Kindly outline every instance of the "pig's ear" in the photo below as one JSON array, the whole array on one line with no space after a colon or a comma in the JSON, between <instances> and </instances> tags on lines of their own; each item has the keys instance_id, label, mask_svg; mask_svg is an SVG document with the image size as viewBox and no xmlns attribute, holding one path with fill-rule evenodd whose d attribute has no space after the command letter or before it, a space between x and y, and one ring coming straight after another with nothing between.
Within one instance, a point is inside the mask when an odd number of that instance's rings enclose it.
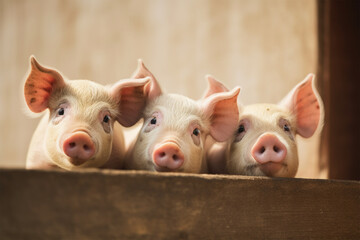
<instances>
[{"instance_id":1,"label":"pig's ear","mask_svg":"<svg viewBox=\"0 0 360 240\"><path fill-rule=\"evenodd\" d=\"M110 94L117 102L119 108L120 114L117 119L122 126L129 127L135 124L142 117L144 108L145 108L147 99L146 85L148 85L151 80L150 76L145 78L135 79L128 79L122 80L115 84L110 90Z\"/></svg>"},{"instance_id":2,"label":"pig's ear","mask_svg":"<svg viewBox=\"0 0 360 240\"><path fill-rule=\"evenodd\" d=\"M239 118L239 112L237 103L237 99L240 91L240 87L235 87L232 91L213 94L201 102L202 107L205 114L210 120L210 135L217 141L221 142L225 141L232 136L237 127Z\"/></svg>"},{"instance_id":3,"label":"pig's ear","mask_svg":"<svg viewBox=\"0 0 360 240\"><path fill-rule=\"evenodd\" d=\"M309 74L305 79L292 89L289 94L278 104L289 109L296 116L297 132L300 135L305 138L311 137L314 133L319 125L320 121L322 117L322 102L318 92L315 87L314 80L315 77L314 74Z\"/></svg>"},{"instance_id":4,"label":"pig's ear","mask_svg":"<svg viewBox=\"0 0 360 240\"><path fill-rule=\"evenodd\" d=\"M206 75L205 78L207 79L208 83L208 88L205 92L202 98L206 98L215 93L226 92L230 91L219 81L217 80L212 76L210 75Z\"/></svg>"},{"instance_id":5,"label":"pig's ear","mask_svg":"<svg viewBox=\"0 0 360 240\"><path fill-rule=\"evenodd\" d=\"M147 85L145 90L147 93L148 99L152 100L162 94L162 91L160 86L153 74L146 68L142 60L140 59L138 59L138 65L136 70L133 74L131 78L139 79L140 78L150 77L152 79L151 80L150 84Z\"/></svg>"},{"instance_id":6,"label":"pig's ear","mask_svg":"<svg viewBox=\"0 0 360 240\"><path fill-rule=\"evenodd\" d=\"M31 67L30 72L25 82L24 91L25 99L28 106L31 111L37 113L44 111L48 106L49 99L52 93L55 89L65 87L65 82L63 78L60 73L53 69L42 67L36 60L34 56L30 56L30 61Z\"/></svg>"}]
</instances>

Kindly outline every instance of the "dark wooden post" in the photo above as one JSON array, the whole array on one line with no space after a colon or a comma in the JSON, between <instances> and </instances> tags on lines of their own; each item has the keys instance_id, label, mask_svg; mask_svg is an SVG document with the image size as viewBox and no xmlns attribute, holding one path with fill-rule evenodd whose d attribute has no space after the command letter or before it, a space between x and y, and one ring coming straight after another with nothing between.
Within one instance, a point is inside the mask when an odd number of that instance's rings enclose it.
<instances>
[{"instance_id":1,"label":"dark wooden post","mask_svg":"<svg viewBox=\"0 0 360 240\"><path fill-rule=\"evenodd\" d=\"M345 179L360 180L360 73L360 1L354 0L343 1L339 0L318 0L319 65L318 72L319 85L325 106L325 125L323 131L321 152L322 158L321 164L329 163L329 178L334 179Z\"/></svg>"}]
</instances>

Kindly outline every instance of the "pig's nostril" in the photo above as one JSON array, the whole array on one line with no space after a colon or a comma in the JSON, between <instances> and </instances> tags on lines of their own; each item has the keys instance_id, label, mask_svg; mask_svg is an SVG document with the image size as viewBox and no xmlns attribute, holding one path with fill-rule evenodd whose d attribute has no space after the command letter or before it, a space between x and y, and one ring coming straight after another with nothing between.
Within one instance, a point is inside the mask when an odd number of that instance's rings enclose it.
<instances>
[{"instance_id":1,"label":"pig's nostril","mask_svg":"<svg viewBox=\"0 0 360 240\"><path fill-rule=\"evenodd\" d=\"M163 157L167 154L165 152L161 152L159 155L161 156L159 157Z\"/></svg>"},{"instance_id":2,"label":"pig's nostril","mask_svg":"<svg viewBox=\"0 0 360 240\"><path fill-rule=\"evenodd\" d=\"M72 149L73 148L77 145L76 144L75 142L71 142L70 144L69 142L69 145Z\"/></svg>"},{"instance_id":3,"label":"pig's nostril","mask_svg":"<svg viewBox=\"0 0 360 240\"><path fill-rule=\"evenodd\" d=\"M174 153L173 158L176 162L178 159L179 159L177 155L175 154Z\"/></svg>"},{"instance_id":4,"label":"pig's nostril","mask_svg":"<svg viewBox=\"0 0 360 240\"><path fill-rule=\"evenodd\" d=\"M277 146L274 146L273 148L274 152L278 153L280 150Z\"/></svg>"},{"instance_id":5,"label":"pig's nostril","mask_svg":"<svg viewBox=\"0 0 360 240\"><path fill-rule=\"evenodd\" d=\"M262 147L261 148L259 151L261 154L265 152L265 147L264 146Z\"/></svg>"},{"instance_id":6,"label":"pig's nostril","mask_svg":"<svg viewBox=\"0 0 360 240\"><path fill-rule=\"evenodd\" d=\"M85 144L84 147L83 145L84 150L89 150L89 146Z\"/></svg>"}]
</instances>

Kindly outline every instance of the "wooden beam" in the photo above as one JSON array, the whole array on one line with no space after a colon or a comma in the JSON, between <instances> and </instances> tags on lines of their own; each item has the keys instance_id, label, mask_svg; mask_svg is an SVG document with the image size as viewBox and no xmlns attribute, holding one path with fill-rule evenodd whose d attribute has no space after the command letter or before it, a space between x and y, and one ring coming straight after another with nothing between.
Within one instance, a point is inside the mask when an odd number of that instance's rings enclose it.
<instances>
[{"instance_id":1,"label":"wooden beam","mask_svg":"<svg viewBox=\"0 0 360 240\"><path fill-rule=\"evenodd\" d=\"M325 165L327 161L329 165L329 178L334 179L345 179L360 180L360 143L359 139L360 131L360 126L359 122L360 114L360 44L360 1L354 0L343 1L341 0L318 0L319 62L318 75L320 84L321 93L323 97L325 106L325 123L323 131L321 156L323 160L320 164Z\"/></svg>"},{"instance_id":2,"label":"wooden beam","mask_svg":"<svg viewBox=\"0 0 360 240\"><path fill-rule=\"evenodd\" d=\"M360 183L355 181L315 180L234 176L157 173L139 171L91 170L78 172L22 170L0 169L0 239L311 239L360 239Z\"/></svg>"}]
</instances>

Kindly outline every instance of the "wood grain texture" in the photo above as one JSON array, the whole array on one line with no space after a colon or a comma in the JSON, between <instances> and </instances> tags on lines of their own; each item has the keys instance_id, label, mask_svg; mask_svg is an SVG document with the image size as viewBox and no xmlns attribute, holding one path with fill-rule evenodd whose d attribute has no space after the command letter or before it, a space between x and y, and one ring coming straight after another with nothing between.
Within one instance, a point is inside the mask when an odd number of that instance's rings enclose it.
<instances>
[{"instance_id":1,"label":"wood grain texture","mask_svg":"<svg viewBox=\"0 0 360 240\"><path fill-rule=\"evenodd\" d=\"M323 131L324 135L322 139L323 144L322 155L328 159L329 171L329 177L333 179L343 179L360 180L360 153L358 150L360 146L359 136L360 132L359 118L360 112L360 97L359 93L360 65L360 2L355 0L342 1L336 0L330 1L322 0L318 0L319 10L319 75L323 84L320 86L323 94L326 112L325 120L326 124Z\"/></svg>"},{"instance_id":2,"label":"wood grain texture","mask_svg":"<svg viewBox=\"0 0 360 240\"><path fill-rule=\"evenodd\" d=\"M0 171L0 234L1 239L327 239L360 239L360 182L350 181L290 179L282 178L271 179L256 177L154 173L138 171L92 171L72 172L50 171L34 171L4 169Z\"/></svg>"}]
</instances>

